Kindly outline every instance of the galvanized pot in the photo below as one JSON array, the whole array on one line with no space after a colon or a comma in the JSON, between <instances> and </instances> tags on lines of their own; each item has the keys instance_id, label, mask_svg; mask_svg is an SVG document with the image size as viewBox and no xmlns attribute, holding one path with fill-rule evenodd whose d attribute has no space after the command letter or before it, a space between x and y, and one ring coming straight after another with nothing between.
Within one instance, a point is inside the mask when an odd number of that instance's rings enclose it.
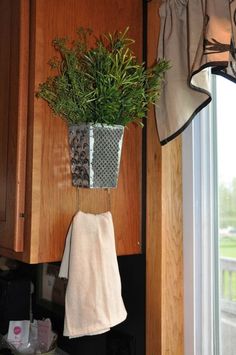
<instances>
[{"instance_id":1,"label":"galvanized pot","mask_svg":"<svg viewBox=\"0 0 236 355\"><path fill-rule=\"evenodd\" d=\"M109 126L111 125L91 124L82 124L78 125L73 125L69 126L69 142L71 154L71 162L72 182L73 186L91 188L115 188L117 185L121 153L124 129L124 127L119 125Z\"/></svg>"}]
</instances>

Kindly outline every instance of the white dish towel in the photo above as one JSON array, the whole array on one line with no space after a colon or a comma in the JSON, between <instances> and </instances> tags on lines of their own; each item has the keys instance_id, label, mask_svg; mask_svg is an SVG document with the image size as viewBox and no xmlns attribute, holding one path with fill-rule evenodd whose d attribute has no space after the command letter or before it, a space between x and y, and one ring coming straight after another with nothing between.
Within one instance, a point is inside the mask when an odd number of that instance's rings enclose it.
<instances>
[{"instance_id":1,"label":"white dish towel","mask_svg":"<svg viewBox=\"0 0 236 355\"><path fill-rule=\"evenodd\" d=\"M107 212L102 214L90 214L79 211L74 217L67 236L65 248L59 274L59 277L68 279L65 300L64 336L75 337L80 337L86 335L92 335L104 333L117 324L125 320L127 316L121 294L121 284L115 247L114 231L111 213Z\"/></svg>"}]
</instances>

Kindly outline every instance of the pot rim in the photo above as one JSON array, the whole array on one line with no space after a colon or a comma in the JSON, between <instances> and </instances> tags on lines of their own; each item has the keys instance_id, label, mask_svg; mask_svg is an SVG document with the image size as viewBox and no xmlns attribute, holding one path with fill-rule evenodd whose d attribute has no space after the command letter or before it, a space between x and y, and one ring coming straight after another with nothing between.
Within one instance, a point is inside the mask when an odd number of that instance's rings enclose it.
<instances>
[{"instance_id":1,"label":"pot rim","mask_svg":"<svg viewBox=\"0 0 236 355\"><path fill-rule=\"evenodd\" d=\"M85 126L91 127L108 128L117 128L124 129L125 126L116 124L112 125L97 123L79 123L77 124L69 124L68 127L72 127Z\"/></svg>"}]
</instances>

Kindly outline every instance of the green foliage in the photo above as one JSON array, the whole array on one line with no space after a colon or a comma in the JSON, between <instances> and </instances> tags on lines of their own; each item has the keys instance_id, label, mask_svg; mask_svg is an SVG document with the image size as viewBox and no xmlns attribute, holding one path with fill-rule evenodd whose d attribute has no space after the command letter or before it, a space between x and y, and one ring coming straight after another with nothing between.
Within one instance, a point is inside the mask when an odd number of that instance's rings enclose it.
<instances>
[{"instance_id":1,"label":"green foliage","mask_svg":"<svg viewBox=\"0 0 236 355\"><path fill-rule=\"evenodd\" d=\"M128 28L124 33L117 33L105 35L96 40L96 45L92 48L88 48L88 39L92 32L91 30L80 28L77 32L78 39L70 44L67 38L58 38L53 40L53 46L59 54L58 58L53 58L48 62L52 69L56 71L56 75L50 77L43 83L39 85L39 89L36 95L46 100L55 114L66 120L69 124L86 123L117 124L125 126L130 122L137 122L141 124L141 119L145 116L149 103L154 104L160 95L162 82L165 71L169 68L169 64L164 60L157 61L152 68L146 70L144 63L138 64L136 58L129 47L134 41L126 36Z\"/></svg>"},{"instance_id":2,"label":"green foliage","mask_svg":"<svg viewBox=\"0 0 236 355\"><path fill-rule=\"evenodd\" d=\"M219 185L219 222L220 228L225 228L230 226L236 228L236 178L234 178L231 183L230 185L226 185L222 184Z\"/></svg>"}]
</instances>

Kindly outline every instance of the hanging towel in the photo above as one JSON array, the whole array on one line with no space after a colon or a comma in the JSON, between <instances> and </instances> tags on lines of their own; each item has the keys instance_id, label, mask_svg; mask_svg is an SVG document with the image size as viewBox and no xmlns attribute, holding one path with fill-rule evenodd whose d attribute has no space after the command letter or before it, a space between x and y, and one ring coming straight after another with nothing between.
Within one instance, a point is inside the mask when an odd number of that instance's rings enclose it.
<instances>
[{"instance_id":1,"label":"hanging towel","mask_svg":"<svg viewBox=\"0 0 236 355\"><path fill-rule=\"evenodd\" d=\"M67 236L65 248L59 274L59 277L68 278L65 300L64 336L77 337L99 334L106 332L113 326L125 320L127 315L121 295L121 284L115 247L114 231L113 226L112 217L110 212L95 215L79 211L74 217Z\"/></svg>"}]
</instances>

